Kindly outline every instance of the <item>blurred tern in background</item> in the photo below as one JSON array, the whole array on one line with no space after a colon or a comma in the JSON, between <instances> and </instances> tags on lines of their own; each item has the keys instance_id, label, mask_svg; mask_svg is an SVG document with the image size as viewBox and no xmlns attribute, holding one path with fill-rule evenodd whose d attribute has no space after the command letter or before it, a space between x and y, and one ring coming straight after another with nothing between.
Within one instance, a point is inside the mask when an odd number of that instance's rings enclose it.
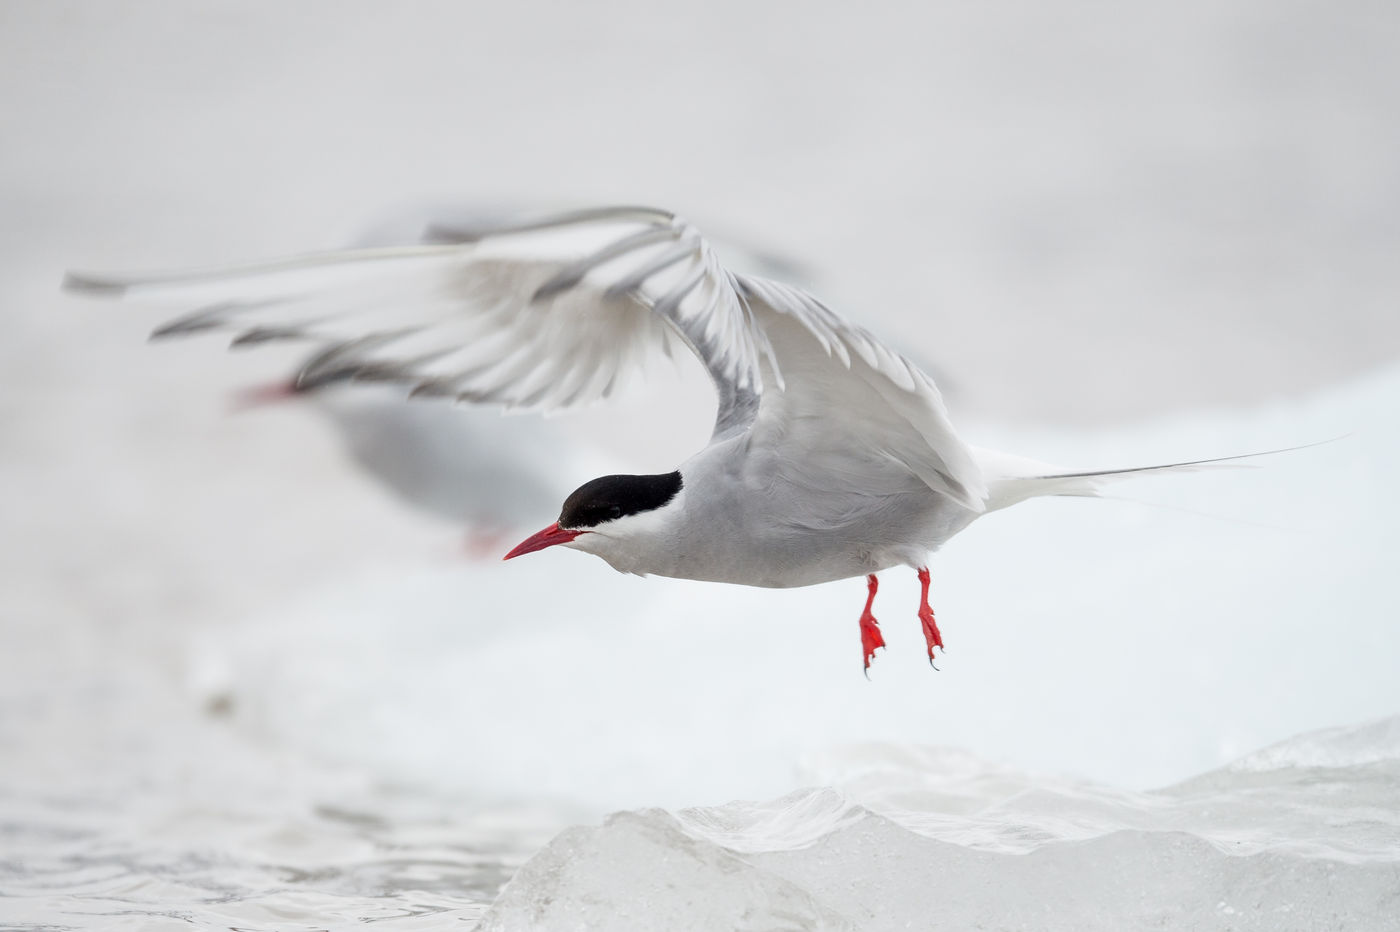
<instances>
[{"instance_id":1,"label":"blurred tern in background","mask_svg":"<svg viewBox=\"0 0 1400 932\"><path fill-rule=\"evenodd\" d=\"M198 308L156 330L157 337L231 329L234 346L289 340L319 345L294 380L300 387L332 378L403 385L410 395L548 411L603 399L651 353L681 344L696 355L712 379L720 401L710 444L670 473L608 476L588 481L565 499L558 521L521 542L506 559L559 545L597 555L621 572L768 587L797 587L865 575L869 589L859 627L865 666L884 641L872 612L879 572L900 565L916 570L922 589L918 613L931 663L943 640L928 602L930 554L980 516L1036 496L1096 496L1104 482L1145 473L1191 469L1240 457L1120 469L1073 470L969 446L955 433L938 390L924 371L798 287L728 270L695 228L671 213L645 207L593 209L457 233L449 243L313 254L259 264L150 276L70 274L68 288L140 300L171 300Z\"/></svg>"},{"instance_id":2,"label":"blurred tern in background","mask_svg":"<svg viewBox=\"0 0 1400 932\"><path fill-rule=\"evenodd\" d=\"M558 431L538 416L507 417L496 409L426 400L410 404L403 386L355 384L352 370L322 372L315 379L297 378L244 390L236 398L242 408L303 399L331 420L352 460L402 501L430 515L466 526L468 553L479 558L496 552L507 536L535 515L548 512L568 489L562 476L571 446Z\"/></svg>"},{"instance_id":3,"label":"blurred tern in background","mask_svg":"<svg viewBox=\"0 0 1400 932\"><path fill-rule=\"evenodd\" d=\"M504 417L496 407L408 401L408 389L400 385L364 384L353 367L336 372L320 372L315 379L292 377L284 381L242 390L235 399L239 409L301 399L330 420L353 461L402 501L426 513L468 527L468 551L479 558L495 553L506 535L552 509L569 489L561 473L579 442L540 416ZM490 231L519 221L528 212L518 205L434 202L400 207L382 214L352 241L355 248L472 242ZM796 259L724 236L723 251L738 267L806 285L813 276Z\"/></svg>"}]
</instances>

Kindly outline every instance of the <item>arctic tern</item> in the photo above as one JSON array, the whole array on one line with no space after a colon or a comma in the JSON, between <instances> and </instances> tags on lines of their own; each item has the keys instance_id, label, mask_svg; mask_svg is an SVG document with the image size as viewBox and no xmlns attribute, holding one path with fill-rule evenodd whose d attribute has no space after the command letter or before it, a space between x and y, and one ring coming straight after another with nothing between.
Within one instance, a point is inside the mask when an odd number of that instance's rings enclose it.
<instances>
[{"instance_id":1,"label":"arctic tern","mask_svg":"<svg viewBox=\"0 0 1400 932\"><path fill-rule=\"evenodd\" d=\"M565 499L557 521L518 544L505 559L560 545L596 555L621 572L765 587L795 587L865 576L869 593L859 620L864 666L885 642L872 611L880 572L900 565L916 570L922 589L918 612L930 662L944 642L929 603L929 555L982 515L1037 496L1095 496L1108 479L1224 463L1234 457L1122 469L1072 470L970 446L956 434L936 385L923 370L798 287L726 269L698 230L673 213L645 207L605 207L466 232L449 243L327 252L250 265L142 276L70 273L65 284L72 290L139 300L170 300L198 308L156 329L154 337L233 330L233 345L310 340L317 349L295 378L309 385L331 377L406 385L407 393L517 409L554 410L603 399L648 353L680 344L696 355L714 383L719 404L710 443L668 474L604 476L585 483Z\"/></svg>"}]
</instances>

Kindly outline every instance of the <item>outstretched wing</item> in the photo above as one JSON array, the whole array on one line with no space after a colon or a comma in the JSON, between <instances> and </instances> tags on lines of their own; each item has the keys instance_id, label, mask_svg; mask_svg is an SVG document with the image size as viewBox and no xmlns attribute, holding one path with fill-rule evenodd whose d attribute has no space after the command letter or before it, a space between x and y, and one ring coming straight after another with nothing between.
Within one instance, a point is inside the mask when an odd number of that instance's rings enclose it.
<instances>
[{"instance_id":1,"label":"outstretched wing","mask_svg":"<svg viewBox=\"0 0 1400 932\"><path fill-rule=\"evenodd\" d=\"M765 392L751 428L752 446L783 451L779 471L785 479L816 494L826 490L834 520L839 521L840 492L856 498L894 492L910 473L930 489L946 495L973 511L982 511L988 494L983 475L970 449L955 432L935 383L922 369L860 327L850 324L809 293L782 283L757 277L733 276L736 288L767 336L783 380L783 389Z\"/></svg>"},{"instance_id":2,"label":"outstretched wing","mask_svg":"<svg viewBox=\"0 0 1400 932\"><path fill-rule=\"evenodd\" d=\"M321 346L297 376L303 384L342 378L407 384L416 393L519 408L556 409L606 397L626 372L639 367L649 352L679 338L706 366L719 395L715 437L746 431L788 449L796 468L840 468L843 457L880 458L976 511L987 497L979 468L951 425L933 380L914 365L798 288L726 271L700 233L673 214L648 208L591 209L462 235L449 244L331 252L264 264L153 276L70 275L66 285L76 290L197 307L156 330L155 337L231 330L234 346L303 339Z\"/></svg>"},{"instance_id":3,"label":"outstretched wing","mask_svg":"<svg viewBox=\"0 0 1400 932\"><path fill-rule=\"evenodd\" d=\"M233 332L236 347L285 340L313 341L321 347L297 375L302 383L346 378L407 384L415 393L548 411L607 397L627 371L639 368L649 353L677 338L700 357L720 395L717 432L749 421L762 389L761 361L770 349L708 243L682 219L661 210L623 207L583 211L495 228L450 244L331 252L269 263L160 275L129 276L71 273L65 283L69 289L195 308L154 331L157 338L219 330Z\"/></svg>"}]
</instances>

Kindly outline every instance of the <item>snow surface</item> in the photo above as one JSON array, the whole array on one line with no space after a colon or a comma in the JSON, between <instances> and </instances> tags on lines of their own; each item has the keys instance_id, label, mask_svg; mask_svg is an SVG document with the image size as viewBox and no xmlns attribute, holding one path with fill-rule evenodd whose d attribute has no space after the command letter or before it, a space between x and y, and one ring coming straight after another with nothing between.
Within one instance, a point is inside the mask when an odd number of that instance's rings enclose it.
<instances>
[{"instance_id":1,"label":"snow surface","mask_svg":"<svg viewBox=\"0 0 1400 932\"><path fill-rule=\"evenodd\" d=\"M861 677L857 619L865 594L860 579L800 590L772 591L620 576L582 553L546 552L510 562L387 571L313 590L264 617L202 635L194 649L201 696L230 696L239 721L253 729L392 776L500 795L537 794L595 808L687 804L775 796L791 788L794 762L838 744L873 741L962 746L985 758L1137 789L1163 785L1224 764L1246 751L1311 728L1390 715L1400 702L1392 658L1400 654L1400 601L1389 576L1400 553L1400 499L1388 486L1400 467L1400 369L1322 393L1306 403L1190 417L1114 431L1067 433L986 428L1001 445L1074 465L1128 465L1272 447L1356 431L1335 443L1265 458L1254 468L1133 481L1119 490L1172 507L1068 499L1023 504L975 525L934 558L934 603L949 649L934 672L923 659L913 573L888 571L875 606L890 645Z\"/></svg>"}]
</instances>

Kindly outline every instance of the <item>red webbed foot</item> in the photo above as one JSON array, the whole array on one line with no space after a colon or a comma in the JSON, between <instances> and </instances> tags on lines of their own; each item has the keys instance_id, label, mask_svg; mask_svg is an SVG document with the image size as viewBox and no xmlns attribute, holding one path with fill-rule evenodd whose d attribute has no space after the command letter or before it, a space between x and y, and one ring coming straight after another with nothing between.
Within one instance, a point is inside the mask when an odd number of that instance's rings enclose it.
<instances>
[{"instance_id":1,"label":"red webbed foot","mask_svg":"<svg viewBox=\"0 0 1400 932\"><path fill-rule=\"evenodd\" d=\"M872 613L873 600L878 589L878 581L874 573L867 576L868 588L868 598L863 612L860 618L860 627L864 667L868 679L868 670L876 648L886 647L877 622Z\"/></svg>"},{"instance_id":2,"label":"red webbed foot","mask_svg":"<svg viewBox=\"0 0 1400 932\"><path fill-rule=\"evenodd\" d=\"M944 644L932 610L928 601L928 594L930 586L930 575L928 569L926 567L918 569L918 575L921 585L921 600L918 616L921 621L924 635L926 640L930 664L932 664L935 656L935 648L943 649Z\"/></svg>"}]
</instances>

